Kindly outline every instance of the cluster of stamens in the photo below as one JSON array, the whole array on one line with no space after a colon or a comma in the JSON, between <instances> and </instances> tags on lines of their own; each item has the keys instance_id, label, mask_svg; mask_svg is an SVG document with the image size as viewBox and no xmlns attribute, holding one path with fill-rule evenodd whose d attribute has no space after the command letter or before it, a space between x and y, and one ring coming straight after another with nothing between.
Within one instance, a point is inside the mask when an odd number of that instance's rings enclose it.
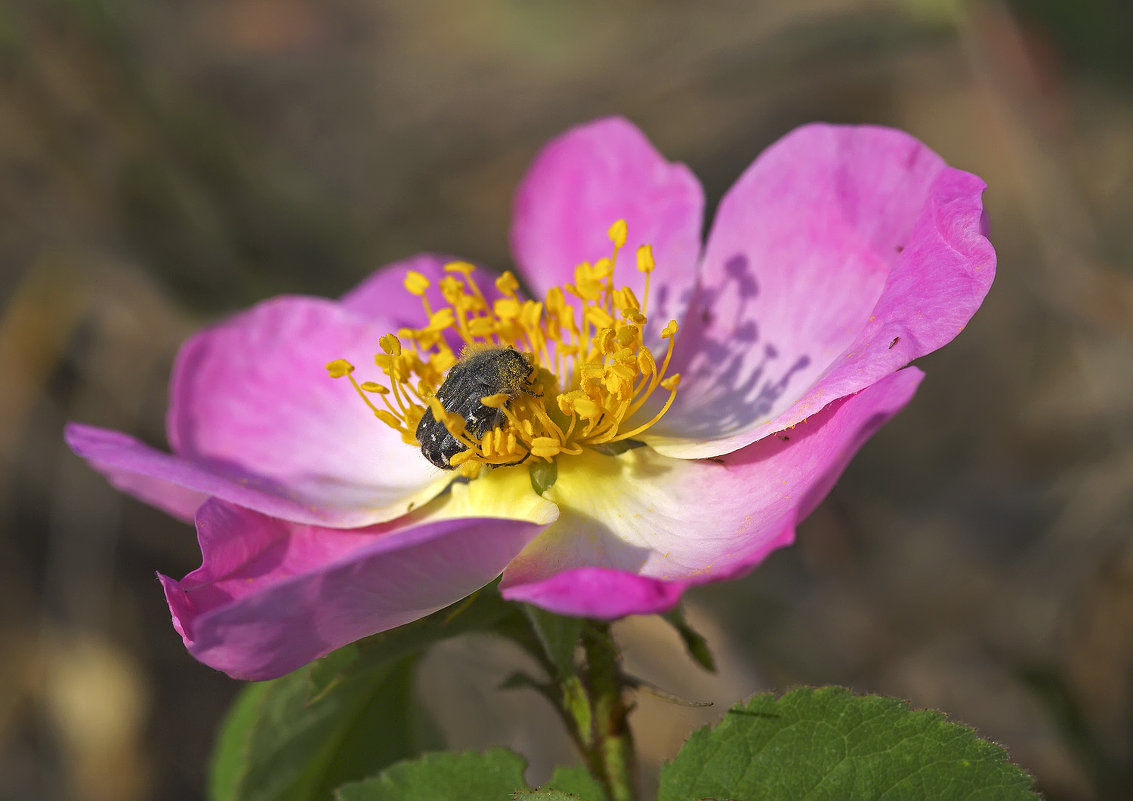
<instances>
[{"instance_id":1,"label":"cluster of stamens","mask_svg":"<svg viewBox=\"0 0 1133 801\"><path fill-rule=\"evenodd\" d=\"M389 383L356 382L351 364L341 358L326 365L331 377L347 376L378 419L397 430L406 443L417 445L417 428L428 407L437 421L465 446L450 462L472 477L485 465L512 465L532 458L551 461L560 454L577 455L586 447L602 449L635 437L657 422L673 403L680 375L665 376L672 356L677 325L671 320L659 334L668 344L660 366L643 340L653 257L649 244L637 250L637 269L645 274L645 297L640 303L629 287L615 287L613 280L617 257L626 240L626 223L621 219L608 230L614 246L612 256L576 266L573 284L550 288L542 302L519 297L516 276L506 271L494 281L501 296L489 303L473 278L474 266L464 262L449 263L438 285L447 306L434 309L425 295L431 281L413 270L404 279L405 289L421 299L428 324L381 337L375 361ZM454 331L467 349L512 347L526 355L533 367L529 391L482 396L480 403L503 412L506 422L478 438L469 433L464 418L444 408L435 393L459 357L445 335ZM638 412L658 387L670 393L661 409L648 421L625 430L622 425Z\"/></svg>"}]
</instances>

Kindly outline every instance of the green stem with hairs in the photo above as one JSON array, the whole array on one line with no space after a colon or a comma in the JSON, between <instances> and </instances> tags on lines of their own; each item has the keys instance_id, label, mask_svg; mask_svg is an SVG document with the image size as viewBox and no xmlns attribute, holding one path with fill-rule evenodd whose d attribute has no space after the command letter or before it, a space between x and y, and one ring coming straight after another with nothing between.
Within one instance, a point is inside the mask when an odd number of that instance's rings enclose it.
<instances>
[{"instance_id":1,"label":"green stem with hairs","mask_svg":"<svg viewBox=\"0 0 1133 801\"><path fill-rule=\"evenodd\" d=\"M628 717L631 707L626 701L624 686L619 668L619 654L607 622L590 621L583 630L582 639L586 662L583 680L589 700L589 731L580 743L589 768L604 786L612 801L633 801L636 797L635 783L636 763L633 739L628 723Z\"/></svg>"}]
</instances>

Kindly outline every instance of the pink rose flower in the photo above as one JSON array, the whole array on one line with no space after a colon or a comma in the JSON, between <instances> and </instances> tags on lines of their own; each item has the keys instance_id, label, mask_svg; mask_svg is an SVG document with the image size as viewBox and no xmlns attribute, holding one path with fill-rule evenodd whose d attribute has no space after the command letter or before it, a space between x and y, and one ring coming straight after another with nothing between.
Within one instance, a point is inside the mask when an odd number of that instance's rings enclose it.
<instances>
[{"instance_id":1,"label":"pink rose flower","mask_svg":"<svg viewBox=\"0 0 1133 801\"><path fill-rule=\"evenodd\" d=\"M703 193L689 169L666 161L630 122L609 118L570 130L543 149L518 190L511 239L516 263L543 316L522 336L505 333L522 309L537 313L506 277L489 287L479 311L494 341L533 344L533 391L511 401L518 439L471 442L459 470L439 470L423 457L412 435L426 403L459 346L455 318L435 315L432 335L418 294L435 314L454 298L473 296L452 282L467 267L425 254L384 268L340 300L277 297L203 331L184 345L174 367L167 424L171 455L117 432L72 423L65 432L67 443L119 488L196 525L204 563L180 581L161 576L176 628L194 657L237 678L263 679L281 675L358 638L414 620L461 598L502 574L502 595L564 614L607 618L669 610L688 586L740 576L793 539L796 525L825 496L862 442L910 400L923 374L907 363L951 341L979 307L994 277L995 254L985 235L980 178L949 167L922 143L897 130L815 124L793 131L760 155L725 196L702 248ZM571 356L570 340L551 319L555 288L569 285L566 300L593 309L574 344L607 330L629 332L601 352L595 380L580 385L582 356ZM357 391L390 409L398 429L377 419L347 381L328 378L326 363L371 365ZM556 454L557 480L537 496L527 468ZM627 247L646 272L621 265L611 280L612 261ZM537 421L535 433L523 434L521 418ZM524 463L478 472L479 464ZM636 446L615 454L610 444Z\"/></svg>"}]
</instances>

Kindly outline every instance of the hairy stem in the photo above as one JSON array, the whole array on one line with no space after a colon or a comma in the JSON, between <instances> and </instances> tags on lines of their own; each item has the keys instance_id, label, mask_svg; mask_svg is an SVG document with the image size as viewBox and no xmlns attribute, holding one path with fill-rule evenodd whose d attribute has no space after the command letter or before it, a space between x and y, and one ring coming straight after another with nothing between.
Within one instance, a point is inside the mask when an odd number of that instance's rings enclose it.
<instances>
[{"instance_id":1,"label":"hairy stem","mask_svg":"<svg viewBox=\"0 0 1133 801\"><path fill-rule=\"evenodd\" d=\"M590 732L580 732L585 757L591 771L603 784L612 801L633 801L636 797L634 778L636 771L636 764L633 740L628 724L628 716L631 706L625 702L625 689L618 666L619 654L607 622L590 621L583 631L582 640L586 659L585 684L590 701Z\"/></svg>"}]
</instances>

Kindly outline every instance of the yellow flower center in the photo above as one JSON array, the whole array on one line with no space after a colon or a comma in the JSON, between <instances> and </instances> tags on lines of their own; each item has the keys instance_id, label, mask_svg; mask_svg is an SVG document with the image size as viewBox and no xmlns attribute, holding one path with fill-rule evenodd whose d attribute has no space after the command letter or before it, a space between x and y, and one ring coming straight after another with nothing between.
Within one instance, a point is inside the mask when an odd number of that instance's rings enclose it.
<instances>
[{"instance_id":1,"label":"yellow flower center","mask_svg":"<svg viewBox=\"0 0 1133 801\"><path fill-rule=\"evenodd\" d=\"M614 247L611 257L576 266L573 284L550 288L542 302L518 297L519 283L511 272L504 272L494 283L502 296L489 304L473 278L474 266L463 262L449 263L439 286L447 305L435 310L424 296L431 282L423 275L411 270L403 282L407 290L421 299L428 322L424 327L381 336L375 362L388 378L388 386L370 381L358 383L352 375L355 366L340 358L326 365L331 377L347 376L378 419L400 432L405 443L419 445L416 431L427 410L463 447L449 462L470 477L478 474L483 465L510 466L532 459L552 462L559 454L578 455L586 447L605 451L637 436L656 423L672 405L681 375L665 376L673 352L677 323L671 320L659 334L668 344L660 367L643 339L653 258L650 245L642 245L637 251L637 269L645 274L645 297L640 304L629 287L615 288L613 278L618 255L626 240L627 224L621 219L608 230ZM497 391L471 401L502 413L500 425L477 436L469 430L470 422L443 403L445 374L463 358L490 348L515 348L533 368L518 392L514 380L507 382L510 391ZM627 429L623 426L659 387L669 393L663 406L651 419ZM451 329L467 344L459 358L443 335Z\"/></svg>"}]
</instances>

